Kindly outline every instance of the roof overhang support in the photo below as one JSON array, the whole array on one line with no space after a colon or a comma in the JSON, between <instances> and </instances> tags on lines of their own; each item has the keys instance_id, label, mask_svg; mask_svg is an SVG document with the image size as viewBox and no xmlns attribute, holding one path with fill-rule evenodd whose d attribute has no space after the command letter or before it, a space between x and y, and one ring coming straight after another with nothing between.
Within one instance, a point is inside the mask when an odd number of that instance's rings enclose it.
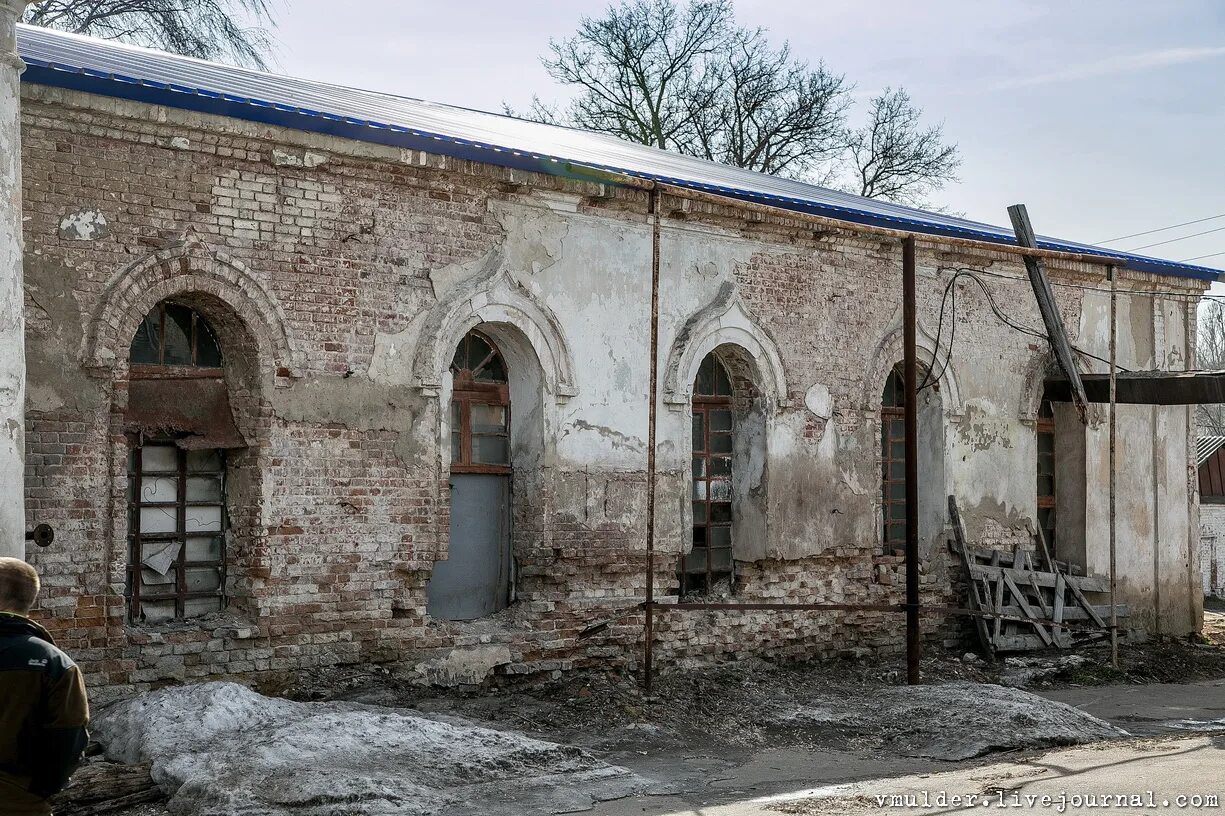
<instances>
[{"instance_id":1,"label":"roof overhang support","mask_svg":"<svg viewBox=\"0 0 1225 816\"><path fill-rule=\"evenodd\" d=\"M1077 363L1072 351L1042 260L1038 256L1026 254L1023 258L1045 327L1058 364L1067 379L1071 399L1083 424L1087 424L1087 399ZM1037 241L1024 204L1017 204L1007 208L1019 245L1030 249L1037 248Z\"/></svg>"},{"instance_id":2,"label":"roof overhang support","mask_svg":"<svg viewBox=\"0 0 1225 816\"><path fill-rule=\"evenodd\" d=\"M1189 405L1225 403L1225 371L1139 371L1116 373L1117 403L1147 405ZM1087 400L1092 403L1109 403L1109 374L1086 374L1080 377ZM1045 379L1047 399L1058 402L1072 402L1071 385L1066 377L1055 376Z\"/></svg>"}]
</instances>

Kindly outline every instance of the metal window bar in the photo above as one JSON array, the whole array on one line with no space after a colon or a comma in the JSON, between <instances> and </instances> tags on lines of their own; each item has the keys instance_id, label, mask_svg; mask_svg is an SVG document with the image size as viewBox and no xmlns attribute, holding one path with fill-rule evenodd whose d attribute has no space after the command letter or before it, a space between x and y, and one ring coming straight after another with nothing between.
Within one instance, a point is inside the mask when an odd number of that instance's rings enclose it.
<instances>
[{"instance_id":1,"label":"metal window bar","mask_svg":"<svg viewBox=\"0 0 1225 816\"><path fill-rule=\"evenodd\" d=\"M198 598L220 598L219 606L224 608L227 571L224 535L227 524L225 509L225 473L224 452L218 451L218 464L216 469L188 471L188 451L175 448L176 462L174 471L145 469L144 445L135 445L132 452L131 484L129 490L129 561L127 569L129 600L129 616L134 622L143 619L142 603L173 600L176 620L186 617L186 602ZM171 566L174 573L174 593L144 591L142 577L144 544L163 541L179 542L179 550ZM142 501L143 480L149 475L175 477L176 499L172 502ZM193 534L187 527L187 510L191 507L216 507L220 510L219 530ZM173 532L147 533L142 531L142 509L174 509L175 527ZM189 478L215 477L221 481L218 501L191 501L187 499ZM218 587L214 590L192 591L188 589L188 569L217 569ZM218 558L188 560L188 539L211 538L217 541Z\"/></svg>"}]
</instances>

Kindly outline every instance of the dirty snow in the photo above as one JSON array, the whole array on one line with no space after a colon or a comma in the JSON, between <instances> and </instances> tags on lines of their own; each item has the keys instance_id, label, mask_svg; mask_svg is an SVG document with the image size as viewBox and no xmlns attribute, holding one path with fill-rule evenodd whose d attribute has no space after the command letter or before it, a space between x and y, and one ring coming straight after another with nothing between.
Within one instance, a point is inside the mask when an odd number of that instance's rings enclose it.
<instances>
[{"instance_id":1,"label":"dirty snow","mask_svg":"<svg viewBox=\"0 0 1225 816\"><path fill-rule=\"evenodd\" d=\"M453 721L443 722L405 711L346 703L301 703L265 697L234 683L216 682L154 691L108 708L95 722L95 735L111 760L152 763L152 777L171 797L170 809L177 814L229 816L295 814L299 816L469 814L557 813L586 809L594 802L623 796L641 788L641 781L624 769L601 762L580 749Z\"/></svg>"},{"instance_id":2,"label":"dirty snow","mask_svg":"<svg viewBox=\"0 0 1225 816\"><path fill-rule=\"evenodd\" d=\"M1011 688L996 685L972 683L952 683L940 685L891 687L878 691L873 706L860 699L833 696L801 706L776 709L773 720L776 725L795 727L834 725L857 736L860 745L885 748L901 755L949 760L969 759L994 751L1072 745L1126 736L1125 732L1074 707Z\"/></svg>"}]
</instances>

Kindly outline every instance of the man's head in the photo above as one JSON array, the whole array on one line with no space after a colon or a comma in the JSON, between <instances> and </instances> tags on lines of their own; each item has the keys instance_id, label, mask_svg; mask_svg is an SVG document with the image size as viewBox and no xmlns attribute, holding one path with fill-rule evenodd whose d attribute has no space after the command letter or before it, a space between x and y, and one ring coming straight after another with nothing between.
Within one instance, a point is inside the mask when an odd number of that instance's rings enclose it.
<instances>
[{"instance_id":1,"label":"man's head","mask_svg":"<svg viewBox=\"0 0 1225 816\"><path fill-rule=\"evenodd\" d=\"M39 578L34 568L24 561L19 559L5 557L0 559L0 612L5 612L26 615L32 607L40 589Z\"/></svg>"}]
</instances>

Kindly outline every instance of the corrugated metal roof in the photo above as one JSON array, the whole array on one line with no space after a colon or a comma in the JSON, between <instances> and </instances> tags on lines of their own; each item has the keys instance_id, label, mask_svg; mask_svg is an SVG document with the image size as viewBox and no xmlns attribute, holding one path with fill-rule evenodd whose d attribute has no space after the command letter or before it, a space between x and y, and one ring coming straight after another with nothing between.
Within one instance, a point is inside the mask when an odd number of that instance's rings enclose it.
<instances>
[{"instance_id":1,"label":"corrugated metal roof","mask_svg":"<svg viewBox=\"0 0 1225 816\"><path fill-rule=\"evenodd\" d=\"M436 153L503 166L560 175L577 175L571 163L849 221L931 234L1016 244L1011 229L906 207L626 142L609 136L521 120L511 117L230 66L41 28L18 25L18 49L28 66L22 81L77 90ZM1207 267L1114 252L1079 243L1041 237L1040 247L1127 259L1128 268L1169 275L1217 281L1225 272Z\"/></svg>"},{"instance_id":2,"label":"corrugated metal roof","mask_svg":"<svg viewBox=\"0 0 1225 816\"><path fill-rule=\"evenodd\" d=\"M1197 466L1202 466L1208 459L1225 445L1225 436L1202 436L1197 438L1196 445L1196 456Z\"/></svg>"}]
</instances>

